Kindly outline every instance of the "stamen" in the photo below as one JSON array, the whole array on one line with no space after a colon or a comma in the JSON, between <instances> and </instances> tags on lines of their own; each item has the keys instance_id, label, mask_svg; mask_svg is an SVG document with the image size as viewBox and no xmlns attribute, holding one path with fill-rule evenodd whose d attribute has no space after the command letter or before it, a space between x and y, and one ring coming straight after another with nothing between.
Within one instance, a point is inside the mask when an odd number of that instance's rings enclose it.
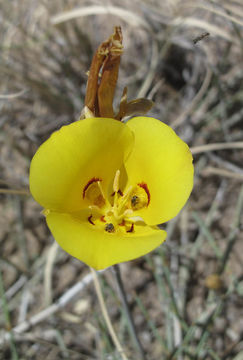
<instances>
[{"instance_id":1,"label":"stamen","mask_svg":"<svg viewBox=\"0 0 243 360\"><path fill-rule=\"evenodd\" d=\"M105 227L105 231L109 232L110 233L115 231L114 225L111 223L107 223Z\"/></svg>"},{"instance_id":2,"label":"stamen","mask_svg":"<svg viewBox=\"0 0 243 360\"><path fill-rule=\"evenodd\" d=\"M133 215L133 210L131 209L126 209L123 214L124 217Z\"/></svg>"},{"instance_id":3,"label":"stamen","mask_svg":"<svg viewBox=\"0 0 243 360\"><path fill-rule=\"evenodd\" d=\"M100 191L102 195L102 196L105 200L105 197L101 183L100 179L97 183Z\"/></svg>"},{"instance_id":4,"label":"stamen","mask_svg":"<svg viewBox=\"0 0 243 360\"><path fill-rule=\"evenodd\" d=\"M134 186L129 186L123 194L119 187L120 177L120 170L117 170L114 177L113 186L113 194L112 192L113 202L107 201L101 183L102 179L94 177L86 184L83 190L83 198L91 204L88 207L92 213L87 219L90 224L95 225L97 224L96 220L99 220L99 228L103 222L104 223L102 227L107 233L115 233L118 227L124 227L121 231L129 233L135 233L135 224L140 222L144 223L142 218L135 216L137 210L147 207L150 202L150 194L146 183L138 183Z\"/></svg>"},{"instance_id":5,"label":"stamen","mask_svg":"<svg viewBox=\"0 0 243 360\"><path fill-rule=\"evenodd\" d=\"M140 183L135 187L134 188L130 198L130 205L131 207L134 211L139 210L145 207L149 207L148 206L150 202L150 194L146 183Z\"/></svg>"},{"instance_id":6,"label":"stamen","mask_svg":"<svg viewBox=\"0 0 243 360\"><path fill-rule=\"evenodd\" d=\"M113 190L116 194L119 190L119 186L120 174L120 170L117 170L114 178L113 185Z\"/></svg>"},{"instance_id":7,"label":"stamen","mask_svg":"<svg viewBox=\"0 0 243 360\"><path fill-rule=\"evenodd\" d=\"M128 199L133 189L132 185L131 187L130 185L124 194L119 205L118 210L119 213L122 213L123 208L125 207Z\"/></svg>"},{"instance_id":8,"label":"stamen","mask_svg":"<svg viewBox=\"0 0 243 360\"><path fill-rule=\"evenodd\" d=\"M133 188L132 186L129 186L125 193L124 192L124 197L126 201L129 196Z\"/></svg>"},{"instance_id":9,"label":"stamen","mask_svg":"<svg viewBox=\"0 0 243 360\"><path fill-rule=\"evenodd\" d=\"M89 205L88 208L92 211L98 212L98 213L102 214L102 212L100 208L96 205Z\"/></svg>"},{"instance_id":10,"label":"stamen","mask_svg":"<svg viewBox=\"0 0 243 360\"><path fill-rule=\"evenodd\" d=\"M123 196L123 192L119 189L117 193L121 196ZM114 192L111 194L112 198L115 194L115 192Z\"/></svg>"},{"instance_id":11,"label":"stamen","mask_svg":"<svg viewBox=\"0 0 243 360\"><path fill-rule=\"evenodd\" d=\"M128 219L134 223L143 223L144 225L144 220L139 216L133 216Z\"/></svg>"}]
</instances>

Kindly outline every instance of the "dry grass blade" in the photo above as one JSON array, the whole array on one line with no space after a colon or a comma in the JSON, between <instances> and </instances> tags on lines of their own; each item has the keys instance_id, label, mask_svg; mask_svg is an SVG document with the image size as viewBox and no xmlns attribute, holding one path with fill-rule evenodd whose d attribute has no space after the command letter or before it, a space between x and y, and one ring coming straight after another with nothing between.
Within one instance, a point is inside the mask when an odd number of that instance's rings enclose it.
<instances>
[{"instance_id":1,"label":"dry grass blade","mask_svg":"<svg viewBox=\"0 0 243 360\"><path fill-rule=\"evenodd\" d=\"M199 146L193 147L192 146L191 151L193 155L206 152L220 150L228 150L239 149L243 149L243 142L230 142L226 143L220 143L210 144Z\"/></svg>"},{"instance_id":2,"label":"dry grass blade","mask_svg":"<svg viewBox=\"0 0 243 360\"><path fill-rule=\"evenodd\" d=\"M14 99L20 97L26 93L28 91L26 90L22 90L18 92L13 94L9 94L3 95L5 94L0 94L0 99L5 99L9 100Z\"/></svg>"},{"instance_id":3,"label":"dry grass blade","mask_svg":"<svg viewBox=\"0 0 243 360\"><path fill-rule=\"evenodd\" d=\"M51 21L53 25L57 25L61 23L81 17L96 15L109 14L117 16L129 24L133 26L140 26L148 30L150 30L148 25L146 21L142 18L138 16L130 11L123 8L110 5L104 6L91 6L78 8L74 10L64 12L51 17Z\"/></svg>"},{"instance_id":4,"label":"dry grass blade","mask_svg":"<svg viewBox=\"0 0 243 360\"><path fill-rule=\"evenodd\" d=\"M241 181L243 181L243 174L238 173L234 173L234 172L223 169L218 168L209 166L210 167L207 167L203 170L202 175L208 176L209 175L216 175L225 177L238 180Z\"/></svg>"},{"instance_id":5,"label":"dry grass blade","mask_svg":"<svg viewBox=\"0 0 243 360\"><path fill-rule=\"evenodd\" d=\"M78 282L72 287L65 292L56 302L52 304L48 307L41 311L33 315L32 317L25 321L12 328L13 333L22 333L41 322L46 320L52 315L59 311L65 306L78 294L85 289L86 286L93 280L93 276L91 274L87 274L82 280ZM10 336L9 332L5 332L0 338L0 345L3 345L5 342L10 340Z\"/></svg>"},{"instance_id":6,"label":"dry grass blade","mask_svg":"<svg viewBox=\"0 0 243 360\"><path fill-rule=\"evenodd\" d=\"M242 17L243 19L243 11L242 4L238 4L238 7L236 4L226 3L226 1L223 5L224 9L228 10L229 11L237 16Z\"/></svg>"},{"instance_id":7,"label":"dry grass blade","mask_svg":"<svg viewBox=\"0 0 243 360\"><path fill-rule=\"evenodd\" d=\"M1 193L3 194L24 195L30 195L30 192L28 190L14 189L10 189L0 188L0 195Z\"/></svg>"},{"instance_id":8,"label":"dry grass blade","mask_svg":"<svg viewBox=\"0 0 243 360\"><path fill-rule=\"evenodd\" d=\"M146 95L154 79L155 72L158 64L159 58L159 56L158 45L153 36L152 41L151 58L149 68L147 72L147 76L146 76L140 89L138 92L137 96L138 98L143 97Z\"/></svg>"},{"instance_id":9,"label":"dry grass blade","mask_svg":"<svg viewBox=\"0 0 243 360\"><path fill-rule=\"evenodd\" d=\"M215 14L228 20L231 22L235 23L241 26L243 26L243 21L240 20L233 16L227 14L221 11L215 9L210 6L205 6L200 4L192 3L187 3L180 6L183 8L196 8L205 10Z\"/></svg>"},{"instance_id":10,"label":"dry grass blade","mask_svg":"<svg viewBox=\"0 0 243 360\"><path fill-rule=\"evenodd\" d=\"M47 306L51 304L52 302L52 275L54 264L57 254L59 246L55 241L51 246L48 252L45 269L44 276L44 295L45 293L44 300L44 305Z\"/></svg>"},{"instance_id":11,"label":"dry grass blade","mask_svg":"<svg viewBox=\"0 0 243 360\"><path fill-rule=\"evenodd\" d=\"M203 97L209 86L212 78L212 72L210 68L208 67L207 66L206 75L200 89L192 100L188 108L173 122L172 121L171 127L175 129L177 127L183 123L187 116L189 116L195 109L197 105Z\"/></svg>"},{"instance_id":12,"label":"dry grass blade","mask_svg":"<svg viewBox=\"0 0 243 360\"><path fill-rule=\"evenodd\" d=\"M118 352L123 360L129 360L126 356L125 352L121 345L112 325L106 306L104 298L102 294L101 286L100 285L96 271L94 269L90 268L91 273L93 277L94 281L95 288L102 313L106 323L108 330L113 341L116 347Z\"/></svg>"}]
</instances>

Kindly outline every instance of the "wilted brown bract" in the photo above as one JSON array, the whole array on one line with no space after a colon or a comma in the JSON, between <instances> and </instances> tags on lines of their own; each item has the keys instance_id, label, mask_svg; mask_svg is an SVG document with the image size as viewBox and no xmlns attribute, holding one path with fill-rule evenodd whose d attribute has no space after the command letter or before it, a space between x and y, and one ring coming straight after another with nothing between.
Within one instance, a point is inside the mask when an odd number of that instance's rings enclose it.
<instances>
[{"instance_id":1,"label":"wilted brown bract","mask_svg":"<svg viewBox=\"0 0 243 360\"><path fill-rule=\"evenodd\" d=\"M154 103L153 101L145 98L141 98L132 100L128 102L127 101L127 87L125 87L123 91L123 94L120 103L119 111L118 112L116 116L115 114L115 119L120 120L124 117L126 116L137 115L143 115L145 114L153 107Z\"/></svg>"},{"instance_id":2,"label":"wilted brown bract","mask_svg":"<svg viewBox=\"0 0 243 360\"><path fill-rule=\"evenodd\" d=\"M120 26L114 28L114 33L105 41L99 46L93 58L88 79L85 101L85 105L95 116L106 117L114 117L113 104L114 94L117 81L120 61L120 57L122 53L122 34Z\"/></svg>"},{"instance_id":3,"label":"wilted brown bract","mask_svg":"<svg viewBox=\"0 0 243 360\"><path fill-rule=\"evenodd\" d=\"M150 100L143 98L135 99L128 102L127 99L127 87L124 88L119 110L116 115L113 108L113 102L118 76L121 55L123 51L122 40L122 34L121 27L116 26L114 30L114 33L105 41L99 46L93 58L88 77L85 101L86 112L90 111L94 116L114 118L121 121L123 117L133 115L142 115L147 113L152 107L154 103Z\"/></svg>"}]
</instances>

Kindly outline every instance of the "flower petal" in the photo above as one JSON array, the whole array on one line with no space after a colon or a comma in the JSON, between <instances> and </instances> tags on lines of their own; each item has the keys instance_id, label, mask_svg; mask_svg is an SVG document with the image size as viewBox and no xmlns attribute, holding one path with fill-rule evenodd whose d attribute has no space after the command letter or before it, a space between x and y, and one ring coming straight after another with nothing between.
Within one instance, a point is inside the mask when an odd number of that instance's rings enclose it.
<instances>
[{"instance_id":1,"label":"flower petal","mask_svg":"<svg viewBox=\"0 0 243 360\"><path fill-rule=\"evenodd\" d=\"M84 206L83 195L84 186L93 178L97 178L101 179L103 189L106 189L114 177L116 170L122 166L124 160L130 152L133 144L133 134L127 126L116 120L103 118L88 118L63 127L51 135L49 139L40 146L32 160L30 170L30 190L36 201L46 208L66 212L79 210Z\"/></svg>"},{"instance_id":2,"label":"flower petal","mask_svg":"<svg viewBox=\"0 0 243 360\"><path fill-rule=\"evenodd\" d=\"M170 127L156 119L145 117L136 117L127 122L127 126L134 132L135 138L135 143L132 152L126 162L125 165L128 176L128 185L141 184L146 184L149 191L150 198L150 202L148 206L138 211L140 216L149 224L158 224L169 220L177 215L187 200L191 192L193 184L193 173L192 156L188 147L175 133Z\"/></svg>"},{"instance_id":3,"label":"flower petal","mask_svg":"<svg viewBox=\"0 0 243 360\"><path fill-rule=\"evenodd\" d=\"M46 218L49 227L55 239L65 251L97 270L103 269L117 263L134 259L151 251L158 246L165 240L166 232L161 230L152 228L147 226L135 226L135 232L126 234L110 233L100 229L96 229L96 225L92 225L85 218L79 219L69 214L50 212Z\"/></svg>"}]
</instances>

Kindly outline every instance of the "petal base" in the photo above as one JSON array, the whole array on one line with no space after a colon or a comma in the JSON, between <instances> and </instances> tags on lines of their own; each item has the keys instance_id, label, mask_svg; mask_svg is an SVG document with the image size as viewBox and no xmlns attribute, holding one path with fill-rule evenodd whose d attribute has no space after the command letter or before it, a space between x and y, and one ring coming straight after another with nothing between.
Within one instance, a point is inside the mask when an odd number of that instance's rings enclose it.
<instances>
[{"instance_id":1,"label":"petal base","mask_svg":"<svg viewBox=\"0 0 243 360\"><path fill-rule=\"evenodd\" d=\"M118 263L131 260L143 255L151 251L162 243L166 237L166 232L157 228L147 226L135 225L135 231L132 233L109 233L104 230L98 229L86 220L87 214L83 214L83 219L79 219L69 214L50 212L46 217L47 223L55 239L62 248L71 255L97 270L103 269Z\"/></svg>"}]
</instances>

